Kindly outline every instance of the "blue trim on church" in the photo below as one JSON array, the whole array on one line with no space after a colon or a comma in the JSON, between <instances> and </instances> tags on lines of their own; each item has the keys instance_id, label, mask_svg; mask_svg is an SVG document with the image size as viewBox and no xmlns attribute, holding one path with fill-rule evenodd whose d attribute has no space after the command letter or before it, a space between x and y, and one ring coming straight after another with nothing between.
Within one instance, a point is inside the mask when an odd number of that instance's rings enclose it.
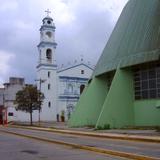
<instances>
[{"instance_id":1,"label":"blue trim on church","mask_svg":"<svg viewBox=\"0 0 160 160\"><path fill-rule=\"evenodd\" d=\"M94 69L87 65L83 63L79 63L81 64L78 64L74 66L69 67L58 71L58 73L68 70L72 68L79 67L77 66L83 65L87 67L93 71Z\"/></svg>"},{"instance_id":2,"label":"blue trim on church","mask_svg":"<svg viewBox=\"0 0 160 160\"><path fill-rule=\"evenodd\" d=\"M60 79L71 80L79 80L88 81L90 79L86 78L74 77L63 76L59 76Z\"/></svg>"},{"instance_id":3,"label":"blue trim on church","mask_svg":"<svg viewBox=\"0 0 160 160\"><path fill-rule=\"evenodd\" d=\"M56 49L57 43L53 42L55 43L51 42L42 42L44 41L40 42L38 46L37 45L38 49L40 47L44 47L48 46L53 47Z\"/></svg>"},{"instance_id":4,"label":"blue trim on church","mask_svg":"<svg viewBox=\"0 0 160 160\"><path fill-rule=\"evenodd\" d=\"M64 99L62 100L66 99L66 100L70 99L74 99L78 100L79 98L79 96L73 96L75 97L69 96L59 96L59 99Z\"/></svg>"},{"instance_id":5,"label":"blue trim on church","mask_svg":"<svg viewBox=\"0 0 160 160\"><path fill-rule=\"evenodd\" d=\"M55 67L56 69L57 65L51 64L40 64L35 68L43 67L41 66L50 67Z\"/></svg>"},{"instance_id":6,"label":"blue trim on church","mask_svg":"<svg viewBox=\"0 0 160 160\"><path fill-rule=\"evenodd\" d=\"M68 100L64 99L59 99L59 101L63 102L76 103L78 102L78 99L66 99Z\"/></svg>"},{"instance_id":7,"label":"blue trim on church","mask_svg":"<svg viewBox=\"0 0 160 160\"><path fill-rule=\"evenodd\" d=\"M54 31L55 31L56 27L52 25L53 26L43 25L42 25L40 29L40 31L43 31L47 29L48 31L48 29Z\"/></svg>"}]
</instances>

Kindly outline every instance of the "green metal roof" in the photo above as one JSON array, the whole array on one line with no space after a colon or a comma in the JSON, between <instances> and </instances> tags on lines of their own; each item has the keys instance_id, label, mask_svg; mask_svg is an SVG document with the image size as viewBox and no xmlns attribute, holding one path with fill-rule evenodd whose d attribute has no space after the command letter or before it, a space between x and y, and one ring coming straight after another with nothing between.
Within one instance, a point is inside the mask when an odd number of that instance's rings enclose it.
<instances>
[{"instance_id":1,"label":"green metal roof","mask_svg":"<svg viewBox=\"0 0 160 160\"><path fill-rule=\"evenodd\" d=\"M130 0L126 5L123 10L121 15L113 31L107 44L104 49L102 54L96 66L93 76L96 76L112 70L114 70L118 67L125 67L146 62L157 60L159 59L160 51L160 0Z\"/></svg>"}]
</instances>

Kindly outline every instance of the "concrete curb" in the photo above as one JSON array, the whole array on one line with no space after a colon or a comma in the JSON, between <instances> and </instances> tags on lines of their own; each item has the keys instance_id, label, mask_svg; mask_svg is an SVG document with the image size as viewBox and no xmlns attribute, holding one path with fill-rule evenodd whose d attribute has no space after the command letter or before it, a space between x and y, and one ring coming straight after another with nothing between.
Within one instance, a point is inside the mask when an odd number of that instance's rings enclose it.
<instances>
[{"instance_id":1,"label":"concrete curb","mask_svg":"<svg viewBox=\"0 0 160 160\"><path fill-rule=\"evenodd\" d=\"M70 130L54 129L38 127L26 127L22 126L12 125L13 126L9 126L7 127L16 128L28 129L35 130L44 131L56 133L67 134L78 135L83 136L87 136L101 138L106 138L122 140L137 141L141 142L145 142L160 143L160 137L156 136L153 137L149 136L144 136L128 135L124 135L108 133L95 133L91 132L77 131Z\"/></svg>"},{"instance_id":2,"label":"concrete curb","mask_svg":"<svg viewBox=\"0 0 160 160\"><path fill-rule=\"evenodd\" d=\"M119 151L109 150L101 148L86 146L76 144L72 143L70 143L62 141L53 140L44 138L39 138L41 137L27 135L21 134L14 132L1 130L1 132L2 132L14 135L23 137L33 139L44 142L52 143L61 145L66 146L72 147L76 148L90 151L94 152L101 153L114 156L126 158L138 160L160 160L160 158L146 156L134 154L133 153L121 152Z\"/></svg>"}]
</instances>

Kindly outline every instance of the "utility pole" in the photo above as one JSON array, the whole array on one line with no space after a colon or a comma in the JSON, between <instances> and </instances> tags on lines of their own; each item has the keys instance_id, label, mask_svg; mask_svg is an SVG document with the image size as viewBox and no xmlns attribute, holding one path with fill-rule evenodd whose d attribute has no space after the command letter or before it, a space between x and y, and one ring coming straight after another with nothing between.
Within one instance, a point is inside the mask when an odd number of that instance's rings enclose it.
<instances>
[{"instance_id":1,"label":"utility pole","mask_svg":"<svg viewBox=\"0 0 160 160\"><path fill-rule=\"evenodd\" d=\"M2 109L2 123L4 126L4 118L5 114L4 116L4 111ZM3 108L5 108L5 97L3 93Z\"/></svg>"},{"instance_id":2,"label":"utility pole","mask_svg":"<svg viewBox=\"0 0 160 160\"><path fill-rule=\"evenodd\" d=\"M45 82L46 80L39 78L41 79L38 79L34 80L39 82L39 92L41 92L41 84ZM38 120L40 126L40 117L41 107L41 103L39 106L39 111ZM40 93L39 95L39 101L40 99Z\"/></svg>"},{"instance_id":3,"label":"utility pole","mask_svg":"<svg viewBox=\"0 0 160 160\"><path fill-rule=\"evenodd\" d=\"M4 112L5 106L5 94L3 92L3 103L2 116L2 124L5 125L5 110Z\"/></svg>"}]
</instances>

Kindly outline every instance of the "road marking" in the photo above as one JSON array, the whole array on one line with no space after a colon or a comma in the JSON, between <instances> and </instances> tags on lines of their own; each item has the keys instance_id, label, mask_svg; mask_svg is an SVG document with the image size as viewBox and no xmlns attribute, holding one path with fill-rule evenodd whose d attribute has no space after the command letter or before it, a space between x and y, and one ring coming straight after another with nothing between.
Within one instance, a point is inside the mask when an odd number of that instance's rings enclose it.
<instances>
[{"instance_id":1,"label":"road marking","mask_svg":"<svg viewBox=\"0 0 160 160\"><path fill-rule=\"evenodd\" d=\"M123 152L111 150L95 147L82 145L81 145L73 143L70 143L62 141L53 140L45 138L41 138L36 136L27 135L14 132L10 131L2 130L0 130L2 132L14 135L23 137L37 140L39 141L52 143L61 145L66 146L68 146L76 148L90 151L94 152L101 153L109 155L116 156L120 157L133 159L138 160L160 160L160 158L154 157L152 157L141 155L125 152Z\"/></svg>"}]
</instances>

